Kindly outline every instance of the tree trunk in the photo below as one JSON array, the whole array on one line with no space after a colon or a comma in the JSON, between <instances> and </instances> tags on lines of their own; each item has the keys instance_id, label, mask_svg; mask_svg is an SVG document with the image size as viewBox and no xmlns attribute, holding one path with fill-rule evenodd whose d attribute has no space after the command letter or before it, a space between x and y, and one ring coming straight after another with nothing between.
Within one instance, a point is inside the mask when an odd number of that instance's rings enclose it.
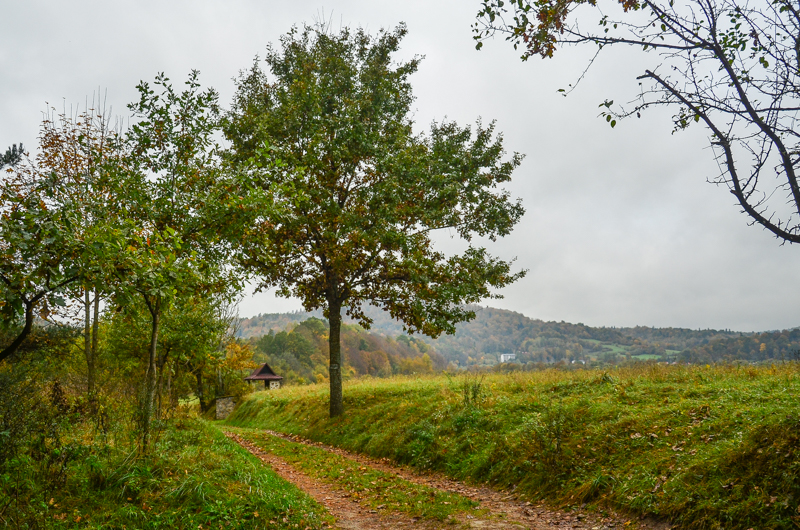
<instances>
[{"instance_id":1,"label":"tree trunk","mask_svg":"<svg viewBox=\"0 0 800 530\"><path fill-rule=\"evenodd\" d=\"M34 319L34 313L33 313L35 305L42 296L37 296L31 301L23 300L25 307L25 322L24 327L12 343L0 352L0 363L17 351L25 339L31 332Z\"/></svg>"},{"instance_id":2,"label":"tree trunk","mask_svg":"<svg viewBox=\"0 0 800 530\"><path fill-rule=\"evenodd\" d=\"M87 368L87 395L91 396L93 392L94 381L93 380L93 373L94 369L91 349L91 305L90 292L87 287L84 291L84 310L85 314L84 323L84 352Z\"/></svg>"},{"instance_id":3,"label":"tree trunk","mask_svg":"<svg viewBox=\"0 0 800 530\"><path fill-rule=\"evenodd\" d=\"M155 403L156 379L157 372L156 359L160 314L160 304L157 300L154 304L149 305L152 319L151 334L151 339L149 351L148 367L146 377L146 384L143 415L142 434L142 450L146 453L148 449L151 422Z\"/></svg>"},{"instance_id":4,"label":"tree trunk","mask_svg":"<svg viewBox=\"0 0 800 530\"><path fill-rule=\"evenodd\" d=\"M172 369L167 374L167 388L166 392L169 400L170 406L174 410L176 407L177 401L174 397L172 391L172 384L171 375Z\"/></svg>"},{"instance_id":5,"label":"tree trunk","mask_svg":"<svg viewBox=\"0 0 800 530\"><path fill-rule=\"evenodd\" d=\"M90 399L95 393L96 381L96 363L98 355L99 313L99 307L100 297L96 290L94 300L92 303L89 289L86 288L84 302L85 315L84 330L84 350L87 366L87 395Z\"/></svg>"},{"instance_id":6,"label":"tree trunk","mask_svg":"<svg viewBox=\"0 0 800 530\"><path fill-rule=\"evenodd\" d=\"M208 408L209 408L205 399L205 395L203 390L202 375L202 370L198 368L194 373L196 380L196 394L198 398L200 406L201 414L207 412Z\"/></svg>"},{"instance_id":7,"label":"tree trunk","mask_svg":"<svg viewBox=\"0 0 800 530\"><path fill-rule=\"evenodd\" d=\"M340 341L341 325L341 303L337 301L333 302L329 301L329 323L330 327L329 338L330 364L330 418L339 416L344 413L342 385L341 339Z\"/></svg>"},{"instance_id":8,"label":"tree trunk","mask_svg":"<svg viewBox=\"0 0 800 530\"><path fill-rule=\"evenodd\" d=\"M162 356L158 358L157 365L156 402L157 403L156 410L156 418L160 420L163 409L163 398L164 376L165 366L166 366L169 354L169 348L167 348Z\"/></svg>"},{"instance_id":9,"label":"tree trunk","mask_svg":"<svg viewBox=\"0 0 800 530\"><path fill-rule=\"evenodd\" d=\"M99 292L95 289L95 294L93 312L92 335L92 341L91 350L92 356L91 379L91 388L90 393L94 393L96 385L96 366L99 353L98 349L99 339L99 313L100 297Z\"/></svg>"},{"instance_id":10,"label":"tree trunk","mask_svg":"<svg viewBox=\"0 0 800 530\"><path fill-rule=\"evenodd\" d=\"M90 290L86 288L84 302L85 315L84 330L84 350L87 366L87 396L91 397L95 394L96 378L96 365L98 345L99 311L99 297L96 290L93 305L90 296Z\"/></svg>"}]
</instances>

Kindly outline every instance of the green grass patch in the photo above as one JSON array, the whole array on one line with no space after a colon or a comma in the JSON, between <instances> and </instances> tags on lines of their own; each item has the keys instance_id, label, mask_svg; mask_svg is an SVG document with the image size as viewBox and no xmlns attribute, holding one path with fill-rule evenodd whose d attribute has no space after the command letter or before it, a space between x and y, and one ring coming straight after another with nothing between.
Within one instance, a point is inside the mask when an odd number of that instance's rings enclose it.
<instances>
[{"instance_id":1,"label":"green grass patch","mask_svg":"<svg viewBox=\"0 0 800 530\"><path fill-rule=\"evenodd\" d=\"M651 354L639 354L637 355L632 355L632 359L642 361L655 360L659 360L663 357L661 355Z\"/></svg>"},{"instance_id":2,"label":"green grass patch","mask_svg":"<svg viewBox=\"0 0 800 530\"><path fill-rule=\"evenodd\" d=\"M612 343L603 343L602 345L605 351L612 353L619 354L624 354L629 351L630 347Z\"/></svg>"},{"instance_id":3,"label":"green grass patch","mask_svg":"<svg viewBox=\"0 0 800 530\"><path fill-rule=\"evenodd\" d=\"M294 486L280 478L241 447L229 440L215 428L200 420L183 419L170 422L148 458L141 458L107 445L90 448L65 471L64 486L48 491L38 479L36 463L24 458L15 460L0 477L0 509L5 507L1 521L11 528L139 529L143 530L216 528L231 529L300 528L321 528L332 520L322 507Z\"/></svg>"},{"instance_id":4,"label":"green grass patch","mask_svg":"<svg viewBox=\"0 0 800 530\"><path fill-rule=\"evenodd\" d=\"M472 376L357 380L345 385L346 416L332 420L327 418L327 389L323 386L293 387L250 395L228 420L231 425L269 428L422 468L440 470L455 478L489 483L528 496L570 506L585 504L669 519L682 528L716 529L797 528L800 493L800 383L796 364L773 367L728 366L706 367L647 365L600 371L559 372L555 371L491 374L482 379Z\"/></svg>"},{"instance_id":5,"label":"green grass patch","mask_svg":"<svg viewBox=\"0 0 800 530\"><path fill-rule=\"evenodd\" d=\"M478 503L459 495L443 491L430 487L413 483L392 474L377 470L323 449L289 441L255 430L237 428L236 433L248 439L264 450L283 458L308 475L349 493L352 498L373 509L405 513L410 516L443 521L460 513L477 513Z\"/></svg>"}]
</instances>

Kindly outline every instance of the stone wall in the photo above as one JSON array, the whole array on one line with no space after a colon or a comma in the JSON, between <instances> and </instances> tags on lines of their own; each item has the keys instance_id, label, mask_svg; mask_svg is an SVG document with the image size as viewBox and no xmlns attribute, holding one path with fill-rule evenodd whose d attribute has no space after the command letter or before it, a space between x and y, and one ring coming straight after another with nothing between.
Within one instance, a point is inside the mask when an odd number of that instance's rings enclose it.
<instances>
[{"instance_id":1,"label":"stone wall","mask_svg":"<svg viewBox=\"0 0 800 530\"><path fill-rule=\"evenodd\" d=\"M233 397L220 397L216 399L216 420L224 420L230 415L234 408L235 402Z\"/></svg>"}]
</instances>

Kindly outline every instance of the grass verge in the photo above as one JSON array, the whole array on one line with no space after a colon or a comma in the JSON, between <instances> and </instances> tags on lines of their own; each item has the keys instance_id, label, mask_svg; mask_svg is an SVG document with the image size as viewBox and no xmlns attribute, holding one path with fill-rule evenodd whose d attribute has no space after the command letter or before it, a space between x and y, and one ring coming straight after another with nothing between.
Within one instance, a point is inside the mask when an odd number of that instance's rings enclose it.
<instances>
[{"instance_id":1,"label":"grass verge","mask_svg":"<svg viewBox=\"0 0 800 530\"><path fill-rule=\"evenodd\" d=\"M200 420L185 419L171 421L149 458L136 458L107 445L101 450L87 450L83 457L75 460L62 487L47 490L44 484L37 482L36 463L23 458L15 460L0 477L0 509L4 509L0 524L10 528L140 529L145 530L168 529L318 529L333 521L321 506L291 484L276 475L245 450L229 440L215 428Z\"/></svg>"},{"instance_id":2,"label":"grass verge","mask_svg":"<svg viewBox=\"0 0 800 530\"><path fill-rule=\"evenodd\" d=\"M544 499L566 507L587 504L601 510L606 506L629 513L667 518L680 527L709 529L790 528L800 527L800 412L798 366L789 364L775 367L728 366L696 367L641 366L611 371L511 373L476 376L358 380L345 385L346 416L332 420L327 418L327 390L322 386L296 387L254 394L242 403L228 421L229 425L268 428L419 467L443 471L454 478L485 482L512 490L532 500Z\"/></svg>"}]
</instances>

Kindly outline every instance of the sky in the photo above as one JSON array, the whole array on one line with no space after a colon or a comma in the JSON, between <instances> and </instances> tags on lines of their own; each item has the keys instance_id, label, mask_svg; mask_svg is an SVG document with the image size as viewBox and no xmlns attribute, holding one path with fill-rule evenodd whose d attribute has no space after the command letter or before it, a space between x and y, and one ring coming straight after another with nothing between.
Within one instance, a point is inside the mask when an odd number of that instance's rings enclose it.
<instances>
[{"instance_id":1,"label":"sky","mask_svg":"<svg viewBox=\"0 0 800 530\"><path fill-rule=\"evenodd\" d=\"M445 118L464 124L495 121L509 151L526 155L508 187L514 197L521 197L527 212L512 234L501 240L483 242L492 253L527 271L527 277L496 293L504 297L482 303L519 312L529 317L599 326L644 326L729 329L752 332L800 326L800 283L792 280L800 267L800 247L784 245L762 229L750 225L727 190L706 182L719 174L702 127L673 134L668 109L647 111L641 119L623 121L612 130L599 116L598 105L607 99L630 100L636 94L636 77L655 57L627 51L602 54L574 91L564 98L558 91L579 79L592 49L564 49L553 59L520 61L518 52L500 38L489 42L476 52L471 30L480 2L470 0L342 1L171 0L69 1L28 0L4 5L4 26L0 39L0 148L22 141L29 150L35 147L42 114L50 107L72 113L100 95L113 114L128 117L127 104L137 98L135 86L163 72L179 86L191 70L199 69L201 84L217 89L222 107L229 106L234 90L233 78L293 26L325 20L334 28L361 26L372 32L406 22L409 31L397 60L424 55L419 71L411 77L415 98L413 115L418 132ZM247 292L239 307L242 316L302 309L300 301ZM436 241L445 250L458 251L460 244L443 233Z\"/></svg>"}]
</instances>

